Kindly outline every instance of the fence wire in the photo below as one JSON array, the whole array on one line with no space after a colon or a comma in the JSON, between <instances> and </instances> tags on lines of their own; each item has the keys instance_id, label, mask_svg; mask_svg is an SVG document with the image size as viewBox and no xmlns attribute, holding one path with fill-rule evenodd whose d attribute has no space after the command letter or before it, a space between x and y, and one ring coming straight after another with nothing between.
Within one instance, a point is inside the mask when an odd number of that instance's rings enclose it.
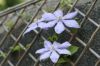
<instances>
[{"instance_id":1,"label":"fence wire","mask_svg":"<svg viewBox=\"0 0 100 66\"><path fill-rule=\"evenodd\" d=\"M33 63L33 66L44 66L39 61L37 57L36 58L32 52L31 53L31 48L34 48L34 45L39 39L46 40L45 36L44 36L41 34L43 30L34 30L33 33L34 33L33 37L29 43L28 49L21 41L23 38L23 34L29 25L34 21L36 17L38 17L39 14L41 14L42 10L47 4L45 4L49 1L47 0L32 0L21 4L8 9L2 12L0 12L0 19L1 21L0 26L3 27L4 31L4 35L3 33L2 38L0 42L0 54L1 54L5 55L1 58L0 59L0 66L21 66L22 63L25 59L27 57L31 58ZM92 42L96 35L99 30L100 32L100 24L99 24L92 19L91 20L90 15L92 11L95 6L95 5L98 0L93 0L90 7L89 8L86 13L84 13L76 7L75 7L80 0L75 0L75 1L72 6L69 10L68 12L70 12L74 9L78 11L79 13L83 18L80 19L82 19L80 23L81 27L83 27L87 21L88 21L95 26L96 26L95 30L92 33L88 41L86 42L79 37L74 35L71 33L68 34L72 37L69 40L71 43L73 39L74 39L83 46L83 48L81 52L78 56L75 61L72 61L70 62L71 66L78 66L78 62L79 64L81 59L82 61L82 57L86 54L85 53L89 51L90 52L96 57L96 58L95 62L96 61L94 65L97 66L99 66L100 64L100 54L98 54L95 50L91 48L92 44L91 42ZM19 59L14 63L10 58L11 55L13 51L13 49L9 49L9 47L15 48L18 44L23 50L22 54L21 54ZM9 29L6 24L9 20L13 20L14 22L14 23ZM54 11L59 8L60 2L60 0L56 3L55 9L54 7L53 11ZM24 26L21 26L20 30L22 31L19 31L17 28L19 25L21 21L23 25L24 23ZM24 14L24 16L28 16L29 13L31 15L31 17L23 17ZM18 30L19 32L19 33L17 32L16 34L16 30ZM12 44L9 44L9 42L10 42L12 41ZM7 47L5 51L5 46ZM28 14L25 15L25 13L28 13ZM57 66L55 65L53 64L53 66ZM32 66L30 65L29 65L27 66ZM11 41L7 41L10 40L11 40ZM6 54L4 53L7 52Z\"/></svg>"}]
</instances>

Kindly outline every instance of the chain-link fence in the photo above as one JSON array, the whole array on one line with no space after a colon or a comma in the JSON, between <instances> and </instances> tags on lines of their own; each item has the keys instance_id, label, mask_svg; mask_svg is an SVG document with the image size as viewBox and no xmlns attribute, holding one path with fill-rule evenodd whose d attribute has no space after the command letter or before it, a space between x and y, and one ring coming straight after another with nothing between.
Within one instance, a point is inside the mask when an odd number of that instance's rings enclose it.
<instances>
[{"instance_id":1,"label":"chain-link fence","mask_svg":"<svg viewBox=\"0 0 100 66\"><path fill-rule=\"evenodd\" d=\"M0 57L0 66L56 66L50 62L40 62L38 61L38 57L39 56L35 55L35 51L42 46L43 39L44 40L45 40L47 36L46 35L50 32L46 32L42 30L35 30L31 32L31 33L24 36L23 35L23 34L27 28L29 24L30 24L36 19L34 18L39 18L41 13L42 13L42 9L44 9L47 7L51 7L51 6L47 4L48 2L48 0L33 0L29 1L8 9L0 13L0 29L2 32L0 35L0 54L4 55ZM77 45L79 47L79 51L73 56L75 56L74 60L73 60L65 65L62 66L66 66L100 66L100 30L100 25L96 17L95 13L98 13L93 11L97 8L95 8L95 5L98 0L94 0L89 3L89 6L85 5L86 6L78 6L77 3L81 0L75 0L72 6L69 10L68 12L71 12L73 9L79 12L79 16L78 17L80 21L81 28L79 30L77 35L74 35L70 33L66 33L72 38L65 40L68 40L73 44ZM59 8L60 2L60 0L59 0L55 2L51 5L54 7L50 10L53 11L54 11ZM18 45L23 49L19 52L13 52L13 49L10 48L14 48ZM52 1L50 2L53 3ZM83 8L86 7L88 8ZM66 39L66 36L65 37Z\"/></svg>"}]
</instances>

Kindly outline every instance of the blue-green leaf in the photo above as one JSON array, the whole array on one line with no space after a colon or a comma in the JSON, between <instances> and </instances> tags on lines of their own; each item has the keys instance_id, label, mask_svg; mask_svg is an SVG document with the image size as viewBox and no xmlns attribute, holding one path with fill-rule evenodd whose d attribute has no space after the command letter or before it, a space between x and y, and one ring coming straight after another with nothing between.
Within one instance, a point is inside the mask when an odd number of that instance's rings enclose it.
<instances>
[{"instance_id":1,"label":"blue-green leaf","mask_svg":"<svg viewBox=\"0 0 100 66\"><path fill-rule=\"evenodd\" d=\"M60 4L61 2L61 7L62 7L66 6L64 5L71 6L72 0L61 0Z\"/></svg>"},{"instance_id":2,"label":"blue-green leaf","mask_svg":"<svg viewBox=\"0 0 100 66\"><path fill-rule=\"evenodd\" d=\"M2 52L0 52L0 57L6 57L6 53Z\"/></svg>"},{"instance_id":3,"label":"blue-green leaf","mask_svg":"<svg viewBox=\"0 0 100 66\"><path fill-rule=\"evenodd\" d=\"M60 58L57 63L63 63L70 62L70 59L66 57L67 58Z\"/></svg>"},{"instance_id":4,"label":"blue-green leaf","mask_svg":"<svg viewBox=\"0 0 100 66\"><path fill-rule=\"evenodd\" d=\"M69 51L70 51L72 55L76 53L78 51L79 47L75 46L71 46L69 47Z\"/></svg>"},{"instance_id":5,"label":"blue-green leaf","mask_svg":"<svg viewBox=\"0 0 100 66\"><path fill-rule=\"evenodd\" d=\"M17 46L13 48L11 46L10 50L11 48L13 52L22 50L22 49L18 44Z\"/></svg>"},{"instance_id":6,"label":"blue-green leaf","mask_svg":"<svg viewBox=\"0 0 100 66\"><path fill-rule=\"evenodd\" d=\"M58 37L55 33L53 36L49 36L48 39L48 40L54 42L52 41L57 41L58 39Z\"/></svg>"},{"instance_id":7,"label":"blue-green leaf","mask_svg":"<svg viewBox=\"0 0 100 66\"><path fill-rule=\"evenodd\" d=\"M71 33L77 34L76 33L79 31L76 29L71 29Z\"/></svg>"}]
</instances>

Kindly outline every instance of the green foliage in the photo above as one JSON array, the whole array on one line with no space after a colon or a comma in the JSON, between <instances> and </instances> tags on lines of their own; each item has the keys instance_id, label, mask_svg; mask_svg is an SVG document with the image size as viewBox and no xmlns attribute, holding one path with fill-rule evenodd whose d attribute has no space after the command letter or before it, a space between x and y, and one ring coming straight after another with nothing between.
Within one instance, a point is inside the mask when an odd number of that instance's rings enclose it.
<instances>
[{"instance_id":1,"label":"green foliage","mask_svg":"<svg viewBox=\"0 0 100 66\"><path fill-rule=\"evenodd\" d=\"M32 15L33 14L29 13L23 12L25 13L21 14L21 18L22 16L25 20L26 18L26 21L29 21Z\"/></svg>"},{"instance_id":2,"label":"green foliage","mask_svg":"<svg viewBox=\"0 0 100 66\"><path fill-rule=\"evenodd\" d=\"M13 52L15 52L23 50L19 45L16 45L14 48L12 47L9 48L12 49Z\"/></svg>"},{"instance_id":3,"label":"green foliage","mask_svg":"<svg viewBox=\"0 0 100 66\"><path fill-rule=\"evenodd\" d=\"M24 1L25 0L6 0L6 3L7 7L10 7L18 4Z\"/></svg>"},{"instance_id":4,"label":"green foliage","mask_svg":"<svg viewBox=\"0 0 100 66\"><path fill-rule=\"evenodd\" d=\"M11 7L20 3L26 0L0 0L0 10L3 10L9 7Z\"/></svg>"},{"instance_id":5,"label":"green foliage","mask_svg":"<svg viewBox=\"0 0 100 66\"><path fill-rule=\"evenodd\" d=\"M6 8L6 7L5 4L6 6L6 1L4 0L0 0L0 10L2 10Z\"/></svg>"},{"instance_id":6,"label":"green foliage","mask_svg":"<svg viewBox=\"0 0 100 66\"><path fill-rule=\"evenodd\" d=\"M61 57L58 61L57 63L59 64L63 63L70 62L70 59L66 57Z\"/></svg>"},{"instance_id":7,"label":"green foliage","mask_svg":"<svg viewBox=\"0 0 100 66\"><path fill-rule=\"evenodd\" d=\"M50 36L49 35L48 40L54 42L52 41L57 41L58 39L58 38L57 34L52 35L54 36Z\"/></svg>"},{"instance_id":8,"label":"green foliage","mask_svg":"<svg viewBox=\"0 0 100 66\"><path fill-rule=\"evenodd\" d=\"M5 0L0 0L0 5L5 5L6 4Z\"/></svg>"},{"instance_id":9,"label":"green foliage","mask_svg":"<svg viewBox=\"0 0 100 66\"><path fill-rule=\"evenodd\" d=\"M78 50L80 48L76 46L70 46L68 50L71 52L71 55L75 54Z\"/></svg>"},{"instance_id":10,"label":"green foliage","mask_svg":"<svg viewBox=\"0 0 100 66\"><path fill-rule=\"evenodd\" d=\"M77 34L76 33L79 31L76 29L71 29L71 33Z\"/></svg>"},{"instance_id":11,"label":"green foliage","mask_svg":"<svg viewBox=\"0 0 100 66\"><path fill-rule=\"evenodd\" d=\"M67 5L67 6L71 7L72 0L61 0L60 5L61 3L61 7L63 7Z\"/></svg>"},{"instance_id":12,"label":"green foliage","mask_svg":"<svg viewBox=\"0 0 100 66\"><path fill-rule=\"evenodd\" d=\"M0 57L6 57L6 53L0 52Z\"/></svg>"},{"instance_id":13,"label":"green foliage","mask_svg":"<svg viewBox=\"0 0 100 66\"><path fill-rule=\"evenodd\" d=\"M5 24L5 25L8 29L12 29L11 28L14 24L15 23L11 20L8 20Z\"/></svg>"},{"instance_id":14,"label":"green foliage","mask_svg":"<svg viewBox=\"0 0 100 66\"><path fill-rule=\"evenodd\" d=\"M29 48L30 46L30 44L28 44L27 43L26 48Z\"/></svg>"}]
</instances>

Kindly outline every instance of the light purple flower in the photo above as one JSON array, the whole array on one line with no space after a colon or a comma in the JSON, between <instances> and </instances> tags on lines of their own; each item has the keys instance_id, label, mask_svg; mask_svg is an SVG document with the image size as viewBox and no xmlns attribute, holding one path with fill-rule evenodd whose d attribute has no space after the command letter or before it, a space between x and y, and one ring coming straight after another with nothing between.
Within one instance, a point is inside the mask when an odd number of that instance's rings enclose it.
<instances>
[{"instance_id":1,"label":"light purple flower","mask_svg":"<svg viewBox=\"0 0 100 66\"><path fill-rule=\"evenodd\" d=\"M28 26L28 29L23 33L25 34L31 31L32 30L33 30L39 27L39 28L43 29L47 29L53 27L54 27L56 33L58 34L62 33L65 29L65 27L77 28L81 28L80 27L76 20L72 19L73 18L77 15L77 11L69 13L64 16L63 17L63 12L60 10L55 11L54 13L50 13L46 12L43 14L41 19L36 22L33 23Z\"/></svg>"},{"instance_id":2,"label":"light purple flower","mask_svg":"<svg viewBox=\"0 0 100 66\"><path fill-rule=\"evenodd\" d=\"M64 54L71 55L71 53L68 49L67 51L67 48L72 45L68 42L67 41L61 44L55 41L54 43L53 41L53 44L50 42L46 40L44 42L44 48L37 50L36 53L42 54L40 56L40 60L44 60L50 57L51 61L54 63L56 63L58 60L60 56L60 54Z\"/></svg>"},{"instance_id":3,"label":"light purple flower","mask_svg":"<svg viewBox=\"0 0 100 66\"><path fill-rule=\"evenodd\" d=\"M54 27L55 31L58 34L62 33L65 30L65 25L66 27L71 27L71 28L80 28L79 24L77 22L76 20L73 19L71 19L74 18L77 15L77 11L66 14L65 16L63 16L63 12L60 10L55 11L54 13L45 13L42 15L42 17L44 20L48 21L48 23L45 25L48 26L48 29L49 27ZM43 24L42 26L44 26ZM54 26L55 26L55 27Z\"/></svg>"}]
</instances>

